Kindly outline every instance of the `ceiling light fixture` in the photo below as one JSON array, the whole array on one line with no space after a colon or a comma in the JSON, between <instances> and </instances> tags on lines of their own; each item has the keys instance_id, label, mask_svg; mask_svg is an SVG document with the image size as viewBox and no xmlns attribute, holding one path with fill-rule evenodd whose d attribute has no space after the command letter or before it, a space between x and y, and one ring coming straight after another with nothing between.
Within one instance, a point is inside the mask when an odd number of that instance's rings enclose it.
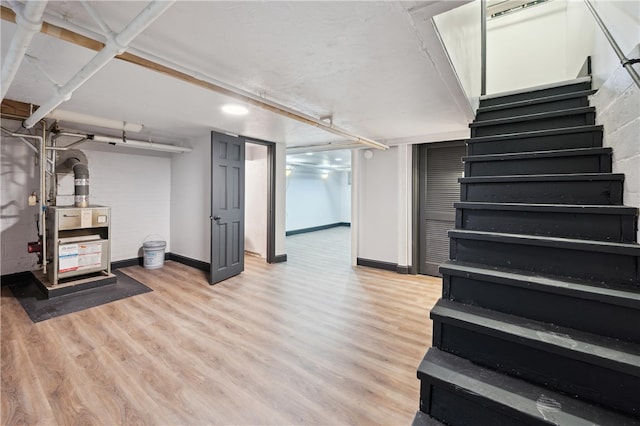
<instances>
[{"instance_id":1,"label":"ceiling light fixture","mask_svg":"<svg viewBox=\"0 0 640 426\"><path fill-rule=\"evenodd\" d=\"M249 110L244 106L237 104L227 104L222 107L222 111L227 114L232 115L242 116L248 114Z\"/></svg>"}]
</instances>

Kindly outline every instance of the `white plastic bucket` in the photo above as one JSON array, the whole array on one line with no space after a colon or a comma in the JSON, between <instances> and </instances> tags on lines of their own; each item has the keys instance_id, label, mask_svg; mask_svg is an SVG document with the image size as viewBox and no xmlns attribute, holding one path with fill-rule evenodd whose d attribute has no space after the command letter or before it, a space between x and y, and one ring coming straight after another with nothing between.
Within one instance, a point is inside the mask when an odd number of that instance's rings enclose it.
<instances>
[{"instance_id":1,"label":"white plastic bucket","mask_svg":"<svg viewBox=\"0 0 640 426\"><path fill-rule=\"evenodd\" d=\"M143 241L143 262L144 268L149 269L155 269L162 268L164 261L165 255L166 241L162 240L156 240L146 241L150 236Z\"/></svg>"}]
</instances>

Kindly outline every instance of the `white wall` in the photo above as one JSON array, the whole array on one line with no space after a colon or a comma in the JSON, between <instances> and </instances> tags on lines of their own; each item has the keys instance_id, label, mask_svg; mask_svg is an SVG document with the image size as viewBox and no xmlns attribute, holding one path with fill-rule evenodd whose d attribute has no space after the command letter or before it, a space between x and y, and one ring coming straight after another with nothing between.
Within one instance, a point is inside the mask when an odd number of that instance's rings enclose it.
<instances>
[{"instance_id":1,"label":"white wall","mask_svg":"<svg viewBox=\"0 0 640 426\"><path fill-rule=\"evenodd\" d=\"M626 71L619 67L609 78L592 98L590 103L597 108L596 123L604 125L604 146L613 147L613 172L625 174L623 201L625 205L632 206L640 208L640 89L635 85ZM630 57L640 57L640 44L631 52Z\"/></svg>"},{"instance_id":2,"label":"white wall","mask_svg":"<svg viewBox=\"0 0 640 426\"><path fill-rule=\"evenodd\" d=\"M350 223L350 187L347 183L348 173L341 171L331 171L326 179L321 178L321 170L298 167L293 169L291 174L287 179L287 199L286 210L287 218L286 227L287 231L297 230L344 222Z\"/></svg>"},{"instance_id":3,"label":"white wall","mask_svg":"<svg viewBox=\"0 0 640 426\"><path fill-rule=\"evenodd\" d=\"M566 15L566 2L559 0L555 0L525 10L488 20L487 25L487 94L497 93L517 89L561 81L576 77L579 67L571 77L567 77L567 53L566 42L568 29L565 25ZM581 59L580 65L585 60L586 56ZM580 31L578 27L572 31Z\"/></svg>"},{"instance_id":4,"label":"white wall","mask_svg":"<svg viewBox=\"0 0 640 426\"><path fill-rule=\"evenodd\" d=\"M583 1L554 0L525 10L488 20L487 27L487 93L491 94L572 79L576 77L587 56L592 56L593 76L593 88L599 88L620 65L618 60ZM640 1L597 0L592 2L623 51L628 53L640 40Z\"/></svg>"},{"instance_id":5,"label":"white wall","mask_svg":"<svg viewBox=\"0 0 640 426\"><path fill-rule=\"evenodd\" d=\"M351 191L352 187L350 179L351 179L351 171L340 173L342 181L340 185L340 206L341 206L339 218L338 222L351 223Z\"/></svg>"},{"instance_id":6,"label":"white wall","mask_svg":"<svg viewBox=\"0 0 640 426\"><path fill-rule=\"evenodd\" d=\"M210 199L210 165L211 161L210 144L210 135L207 134L198 140L191 141L190 146L194 149L190 152L175 156L171 163L171 220L172 252L186 257L205 262L210 262L210 216L211 212Z\"/></svg>"},{"instance_id":7,"label":"white wall","mask_svg":"<svg viewBox=\"0 0 640 426\"><path fill-rule=\"evenodd\" d=\"M358 223L357 227L358 231L357 257L366 259L393 263L397 263L398 231L397 223L398 219L397 190L398 186L398 148L394 147L386 151L372 150L374 156L369 159L364 158L363 154L366 150L355 151L353 156L357 156L358 171Z\"/></svg>"},{"instance_id":8,"label":"white wall","mask_svg":"<svg viewBox=\"0 0 640 426\"><path fill-rule=\"evenodd\" d=\"M245 157L246 161L245 168L245 250L258 254L265 259L267 254L267 232L268 188L267 147L262 145L247 143Z\"/></svg>"},{"instance_id":9,"label":"white wall","mask_svg":"<svg viewBox=\"0 0 640 426\"><path fill-rule=\"evenodd\" d=\"M474 1L433 17L435 24L460 83L474 112L478 107L481 90L481 5L480 1Z\"/></svg>"},{"instance_id":10,"label":"white wall","mask_svg":"<svg viewBox=\"0 0 640 426\"><path fill-rule=\"evenodd\" d=\"M141 255L142 242L149 234L159 234L167 243L167 250L170 250L170 200L171 158L166 154L144 153L112 147L94 149L85 145L79 147L86 155L89 163L90 181L90 204L111 206L111 261L136 258ZM38 169L34 161L34 153L21 142L2 136L1 206L2 254L1 275L38 269L37 256L26 252L27 242L38 240L34 217L37 213L37 207L27 207L27 196L38 188Z\"/></svg>"},{"instance_id":11,"label":"white wall","mask_svg":"<svg viewBox=\"0 0 640 426\"><path fill-rule=\"evenodd\" d=\"M30 193L38 190L38 184L39 176L38 167L35 163L35 153L20 141L16 139L2 135L0 139L0 152L1 156L0 171L0 251L0 275L33 270L37 268L37 255L27 253L27 242L37 240L38 236L35 219L39 208L28 206L27 200Z\"/></svg>"}]
</instances>

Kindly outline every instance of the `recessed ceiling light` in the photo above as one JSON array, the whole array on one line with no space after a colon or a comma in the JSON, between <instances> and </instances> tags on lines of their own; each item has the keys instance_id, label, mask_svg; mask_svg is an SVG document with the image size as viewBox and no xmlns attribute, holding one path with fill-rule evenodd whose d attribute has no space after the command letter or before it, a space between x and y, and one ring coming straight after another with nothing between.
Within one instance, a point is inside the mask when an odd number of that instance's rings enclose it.
<instances>
[{"instance_id":1,"label":"recessed ceiling light","mask_svg":"<svg viewBox=\"0 0 640 426\"><path fill-rule=\"evenodd\" d=\"M236 104L227 104L222 107L222 111L227 114L234 115L244 115L248 114L249 110L244 106Z\"/></svg>"},{"instance_id":2,"label":"recessed ceiling light","mask_svg":"<svg viewBox=\"0 0 640 426\"><path fill-rule=\"evenodd\" d=\"M306 155L311 156L315 154L312 152L307 152Z\"/></svg>"},{"instance_id":3,"label":"recessed ceiling light","mask_svg":"<svg viewBox=\"0 0 640 426\"><path fill-rule=\"evenodd\" d=\"M338 161L342 161L342 158L336 158L333 160Z\"/></svg>"}]
</instances>

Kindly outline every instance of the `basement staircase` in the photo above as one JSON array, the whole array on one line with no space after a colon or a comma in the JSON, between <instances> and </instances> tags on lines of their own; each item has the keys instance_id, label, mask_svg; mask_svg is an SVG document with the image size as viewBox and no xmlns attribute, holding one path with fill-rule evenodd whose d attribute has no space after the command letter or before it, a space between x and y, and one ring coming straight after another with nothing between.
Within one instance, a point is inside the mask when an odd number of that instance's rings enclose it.
<instances>
[{"instance_id":1,"label":"basement staircase","mask_svg":"<svg viewBox=\"0 0 640 426\"><path fill-rule=\"evenodd\" d=\"M612 149L602 147L602 126L595 126L595 109L589 106L589 96L593 94L589 77L546 87L482 98L464 159L465 177L461 178L461 202L456 203L456 229L450 232L450 260L439 267L443 277L443 294L430 313L433 321L433 347L428 350L416 373L421 382L420 407L413 425L622 425L640 425L640 247L637 243L638 209L623 206L623 175L612 173Z\"/></svg>"}]
</instances>

